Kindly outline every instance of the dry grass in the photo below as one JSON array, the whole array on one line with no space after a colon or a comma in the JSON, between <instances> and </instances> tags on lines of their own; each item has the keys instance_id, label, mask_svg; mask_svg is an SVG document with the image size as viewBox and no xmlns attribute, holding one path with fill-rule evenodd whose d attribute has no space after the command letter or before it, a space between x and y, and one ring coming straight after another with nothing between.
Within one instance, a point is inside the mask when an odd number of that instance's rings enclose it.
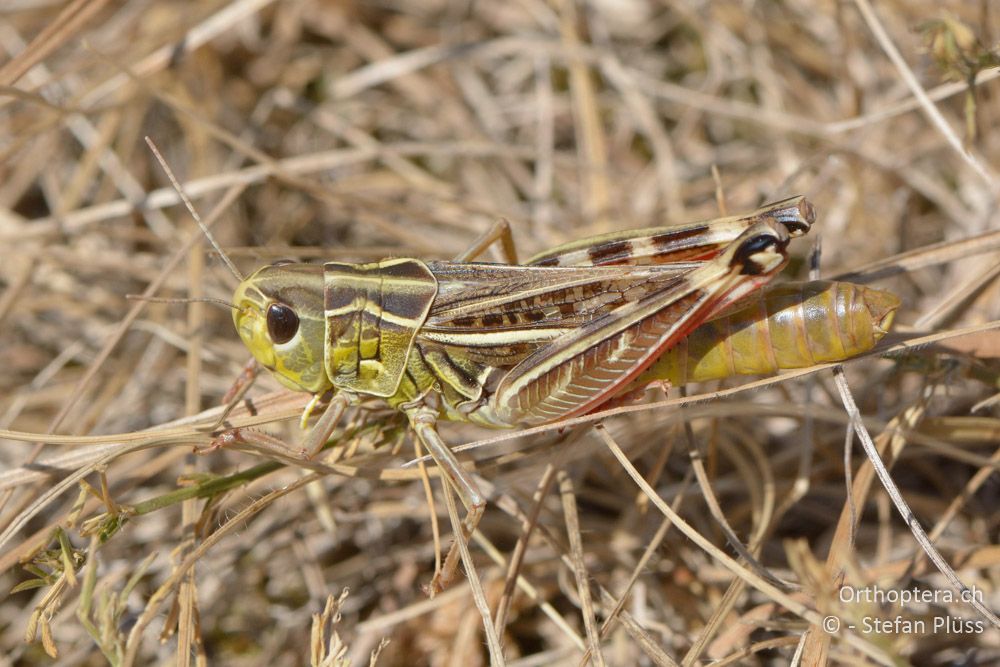
<instances>
[{"instance_id":1,"label":"dry grass","mask_svg":"<svg viewBox=\"0 0 1000 667\"><path fill-rule=\"evenodd\" d=\"M73 664L96 664L363 665L385 637L378 665L486 665L484 625L464 580L431 602L420 591L433 572L435 547L427 501L402 419L375 404L353 412L338 440L338 463L301 465L281 447L194 452L212 439L201 430L248 357L222 308L125 301L126 293L229 298L234 281L204 243L141 139L152 137L205 217L218 208L214 230L243 271L280 257L368 260L391 255L442 259L457 254L499 216L511 220L522 257L585 234L716 216L718 183L730 212L801 192L818 208L824 276L876 265L858 277L901 294L900 332L944 335L933 346L849 365L846 379L897 485L944 558L992 610L1000 607L998 363L998 284L1000 104L993 56L1000 16L990 0L879 2L874 17L867 2L653 2L622 0L489 3L214 0L210 2L17 0L0 7L0 152L0 429L71 436L2 441L0 483L0 665ZM698 402L657 397L604 421L513 436L452 424L443 430L451 443L487 440L471 454L492 498L471 553L494 618L513 556L524 586L506 601L499 633L507 664L790 664L875 664L893 659L921 664L997 664L1000 630L963 602L842 603L836 593L842 580L858 589L954 591L922 550L855 447L845 488L844 441L850 422L829 369ZM294 444L301 437L295 418L306 400L263 377L231 418ZM924 621L927 632L861 632L863 617ZM732 560L715 502L736 536L765 569ZM446 548L451 530L436 478L435 506ZM644 496L625 470L629 460L659 495ZM834 637L813 624L829 613L844 622ZM967 633L946 633L932 621L965 618ZM673 506L700 544L663 517ZM947 332L980 326L962 339Z\"/></svg>"}]
</instances>

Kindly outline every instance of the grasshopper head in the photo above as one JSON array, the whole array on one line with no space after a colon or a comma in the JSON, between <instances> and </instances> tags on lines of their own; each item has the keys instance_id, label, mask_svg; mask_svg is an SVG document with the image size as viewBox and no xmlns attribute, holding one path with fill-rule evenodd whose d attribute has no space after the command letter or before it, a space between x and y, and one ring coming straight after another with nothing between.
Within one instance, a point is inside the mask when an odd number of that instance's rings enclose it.
<instances>
[{"instance_id":1,"label":"grasshopper head","mask_svg":"<svg viewBox=\"0 0 1000 667\"><path fill-rule=\"evenodd\" d=\"M244 280L235 290L233 318L239 336L258 362L273 372L279 381L290 389L315 393L323 392L332 386L325 370L324 359L324 340L323 266L296 263L265 266Z\"/></svg>"}]
</instances>

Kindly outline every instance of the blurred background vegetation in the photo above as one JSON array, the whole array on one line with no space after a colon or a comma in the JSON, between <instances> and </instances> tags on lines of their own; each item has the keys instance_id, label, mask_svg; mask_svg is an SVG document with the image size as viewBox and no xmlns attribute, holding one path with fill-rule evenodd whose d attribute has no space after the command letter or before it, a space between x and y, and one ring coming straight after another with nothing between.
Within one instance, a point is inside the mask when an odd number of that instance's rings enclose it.
<instances>
[{"instance_id":1,"label":"blurred background vegetation","mask_svg":"<svg viewBox=\"0 0 1000 667\"><path fill-rule=\"evenodd\" d=\"M464 580L430 602L420 590L433 572L435 547L426 499L401 419L375 404L356 410L340 434L343 475L313 475L272 452L217 449L197 456L212 438L193 426L207 424L248 357L224 308L127 301L125 294L229 299L234 282L182 207L142 138L152 138L204 217L218 209L213 230L243 271L276 259L369 261L390 255L442 260L457 254L499 217L509 220L522 257L575 238L614 230L708 218L795 194L807 194L819 213L823 276L847 272L903 297L898 337L942 333L935 345L849 365L848 377L876 443L889 449L893 476L946 559L994 610L1000 606L997 368L1000 340L988 326L961 338L947 333L998 320L1000 148L997 50L1000 8L989 0L785 1L520 0L514 1L134 0L11 0L0 5L0 429L81 436L45 445L0 439L0 664L363 665L384 639L379 665L487 665L483 623ZM962 602L879 606L840 603L837 585L949 590L879 486L865 485L864 455L853 450L854 504L847 502L843 449L848 419L828 371L682 407L644 410L606 420L608 431L667 502L721 549L732 553L704 498L711 492L740 540L809 607L854 623L864 615L912 620L959 617L986 624L980 632L831 636L733 575L669 524L632 483L589 425L497 442L471 454L493 494L472 553L491 608L502 598L505 562L525 533L522 514L540 510L519 570L534 592L517 591L499 633L509 665L577 665L586 660L587 618L607 626L600 657L607 664L790 664L873 664L889 658L922 665L1000 662L1000 633ZM305 401L262 376L236 415L293 445L301 437L295 418ZM566 530L580 536L586 595L575 580ZM788 276L803 278L812 241L798 241ZM444 433L456 445L494 435L456 424ZM435 478L436 511L446 549L451 531ZM701 452L706 480L694 483L689 447ZM559 490L531 497L558 470ZM566 496L575 498L578 517L567 526Z\"/></svg>"}]
</instances>

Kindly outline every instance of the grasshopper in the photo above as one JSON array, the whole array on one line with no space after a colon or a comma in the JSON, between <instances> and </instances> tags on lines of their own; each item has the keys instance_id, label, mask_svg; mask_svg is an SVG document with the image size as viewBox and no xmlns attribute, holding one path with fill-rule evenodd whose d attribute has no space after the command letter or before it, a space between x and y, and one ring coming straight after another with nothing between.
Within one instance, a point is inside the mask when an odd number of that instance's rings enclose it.
<instances>
[{"instance_id":1,"label":"grasshopper","mask_svg":"<svg viewBox=\"0 0 1000 667\"><path fill-rule=\"evenodd\" d=\"M235 329L256 360L288 388L315 396L303 416L303 423L321 399L329 398L327 406L307 437L305 449L315 456L331 435L347 406L361 397L378 397L405 414L414 432L459 495L467 511L458 540L468 541L485 509L485 497L435 429L439 419L465 421L493 428L541 425L592 412L656 380L706 379L712 374L677 372L688 353L670 352L708 321L716 327L689 340L687 346L707 350L719 343L731 350L747 346L719 336L721 323L735 323L745 331L758 331L757 320L739 305L766 284L787 263L789 239L807 233L816 218L811 204L801 196L766 205L748 214L683 225L618 232L565 244L517 265L471 262L472 251L453 263L396 258L368 264L328 262L323 265L280 263L259 269L240 283L233 298ZM826 357L841 360L870 348L888 326L897 301L890 295L868 310L856 289L825 284L809 287L814 312L850 322L863 333L831 347ZM457 540L430 586L431 594L444 589L458 569ZM816 363L815 355L795 361L765 352L765 370ZM505 249L513 246L507 226L499 226L488 242L503 240ZM778 326L777 337L794 337L795 317L785 317L791 328ZM861 316L829 300L862 303ZM749 305L768 320L765 300ZM750 349L741 355L761 357L761 351ZM808 335L824 341L820 331Z\"/></svg>"}]
</instances>

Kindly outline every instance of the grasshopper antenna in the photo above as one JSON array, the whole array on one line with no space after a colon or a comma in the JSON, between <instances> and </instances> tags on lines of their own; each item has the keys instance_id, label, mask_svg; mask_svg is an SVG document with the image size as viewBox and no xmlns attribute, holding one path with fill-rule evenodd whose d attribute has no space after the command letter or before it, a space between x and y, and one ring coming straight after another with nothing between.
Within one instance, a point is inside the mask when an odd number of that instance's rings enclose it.
<instances>
[{"instance_id":1,"label":"grasshopper antenna","mask_svg":"<svg viewBox=\"0 0 1000 667\"><path fill-rule=\"evenodd\" d=\"M244 277L225 253L212 234L204 223L169 166L150 137L146 136L144 139L165 172L173 187L189 212L213 247L226 265L239 282L243 281Z\"/></svg>"},{"instance_id":2,"label":"grasshopper antenna","mask_svg":"<svg viewBox=\"0 0 1000 667\"><path fill-rule=\"evenodd\" d=\"M196 302L209 303L222 306L227 309L238 310L237 306L225 300L211 297L185 298L170 298L156 297L134 294L126 294L125 297L128 300L144 301L154 303L179 304L184 304Z\"/></svg>"}]
</instances>

